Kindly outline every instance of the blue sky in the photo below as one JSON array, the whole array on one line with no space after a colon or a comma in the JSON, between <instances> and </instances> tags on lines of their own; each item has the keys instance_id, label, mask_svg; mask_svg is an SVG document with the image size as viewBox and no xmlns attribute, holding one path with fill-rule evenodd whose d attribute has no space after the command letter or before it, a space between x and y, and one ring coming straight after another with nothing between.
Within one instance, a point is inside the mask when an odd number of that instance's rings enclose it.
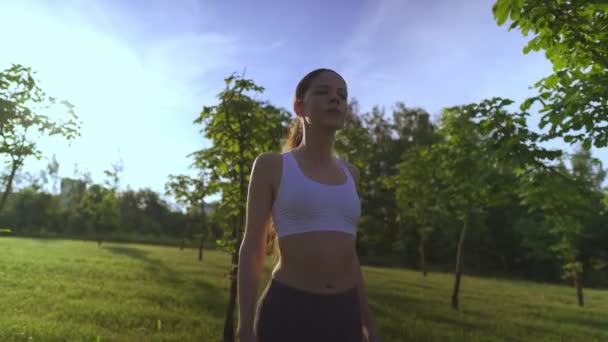
<instances>
[{"instance_id":1,"label":"blue sky","mask_svg":"<svg viewBox=\"0 0 608 342\"><path fill-rule=\"evenodd\" d=\"M148 187L161 192L169 174L189 173L187 154L207 145L192 122L204 105L215 104L215 96L223 87L223 78L234 71L242 72L267 89L262 97L290 110L294 86L305 73L317 67L330 67L340 72L348 82L350 95L358 100L364 111L376 104L390 109L398 100L409 106L421 106L436 116L443 107L476 101L493 96L508 97L520 101L533 92L528 87L552 70L542 53L523 55L522 50L526 40L519 32L496 26L491 13L492 0L447 1L365 0L306 1L132 0L69 0L58 2L40 0L0 1L0 32L4 32L0 68L17 62L37 69L41 85L48 93L72 101L83 122L82 137L70 145L59 140L43 140L43 149L48 155L57 154L63 176L71 176L76 162L81 170L89 170L95 181L102 181L102 171L121 157L125 167L123 184L136 188ZM44 167L44 162L29 161L27 170L34 171ZM593 153L608 165L608 153L604 149ZM571 152L572 147L554 142L559 147ZM531 118L531 124L536 125L538 118Z\"/></svg>"}]
</instances>

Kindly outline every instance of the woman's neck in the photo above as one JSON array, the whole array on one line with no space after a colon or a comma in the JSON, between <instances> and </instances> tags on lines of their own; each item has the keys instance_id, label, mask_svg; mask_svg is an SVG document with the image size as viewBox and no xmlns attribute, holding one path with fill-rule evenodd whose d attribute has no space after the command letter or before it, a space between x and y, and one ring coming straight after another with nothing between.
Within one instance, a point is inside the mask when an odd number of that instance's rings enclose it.
<instances>
[{"instance_id":1,"label":"woman's neck","mask_svg":"<svg viewBox=\"0 0 608 342\"><path fill-rule=\"evenodd\" d=\"M305 129L302 142L299 146L298 149L305 158L320 163L326 163L332 161L333 157L332 153L335 139L335 131L314 131L310 129Z\"/></svg>"}]
</instances>

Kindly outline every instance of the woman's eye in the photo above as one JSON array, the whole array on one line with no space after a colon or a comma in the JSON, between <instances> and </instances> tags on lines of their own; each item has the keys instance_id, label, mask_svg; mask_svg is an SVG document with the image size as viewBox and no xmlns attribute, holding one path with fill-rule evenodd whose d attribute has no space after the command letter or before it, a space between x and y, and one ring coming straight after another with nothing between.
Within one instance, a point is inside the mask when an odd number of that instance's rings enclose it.
<instances>
[{"instance_id":1,"label":"woman's eye","mask_svg":"<svg viewBox=\"0 0 608 342\"><path fill-rule=\"evenodd\" d=\"M329 93L326 91L318 91L313 94L317 95L326 95ZM339 97L345 100L346 100L347 96L344 94L338 94Z\"/></svg>"}]
</instances>

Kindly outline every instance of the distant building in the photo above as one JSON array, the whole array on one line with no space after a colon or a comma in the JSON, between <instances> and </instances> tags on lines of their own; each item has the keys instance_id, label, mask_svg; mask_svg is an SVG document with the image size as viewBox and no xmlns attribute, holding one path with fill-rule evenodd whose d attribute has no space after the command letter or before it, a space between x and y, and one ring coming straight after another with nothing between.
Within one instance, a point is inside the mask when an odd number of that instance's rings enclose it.
<instances>
[{"instance_id":1,"label":"distant building","mask_svg":"<svg viewBox=\"0 0 608 342\"><path fill-rule=\"evenodd\" d=\"M70 199L75 197L79 198L83 195L86 190L87 185L85 181L78 179L66 178L62 178L60 185L60 203L63 205L67 205Z\"/></svg>"}]
</instances>

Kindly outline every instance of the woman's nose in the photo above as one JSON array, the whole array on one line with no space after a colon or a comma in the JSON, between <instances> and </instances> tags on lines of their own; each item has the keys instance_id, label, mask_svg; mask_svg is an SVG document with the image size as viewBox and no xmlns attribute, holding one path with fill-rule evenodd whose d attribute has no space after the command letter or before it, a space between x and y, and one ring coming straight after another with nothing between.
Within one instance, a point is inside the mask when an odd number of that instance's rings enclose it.
<instances>
[{"instance_id":1,"label":"woman's nose","mask_svg":"<svg viewBox=\"0 0 608 342\"><path fill-rule=\"evenodd\" d=\"M335 103L339 104L340 102L340 97L337 93L333 93L331 96L330 101L330 103Z\"/></svg>"}]
</instances>

